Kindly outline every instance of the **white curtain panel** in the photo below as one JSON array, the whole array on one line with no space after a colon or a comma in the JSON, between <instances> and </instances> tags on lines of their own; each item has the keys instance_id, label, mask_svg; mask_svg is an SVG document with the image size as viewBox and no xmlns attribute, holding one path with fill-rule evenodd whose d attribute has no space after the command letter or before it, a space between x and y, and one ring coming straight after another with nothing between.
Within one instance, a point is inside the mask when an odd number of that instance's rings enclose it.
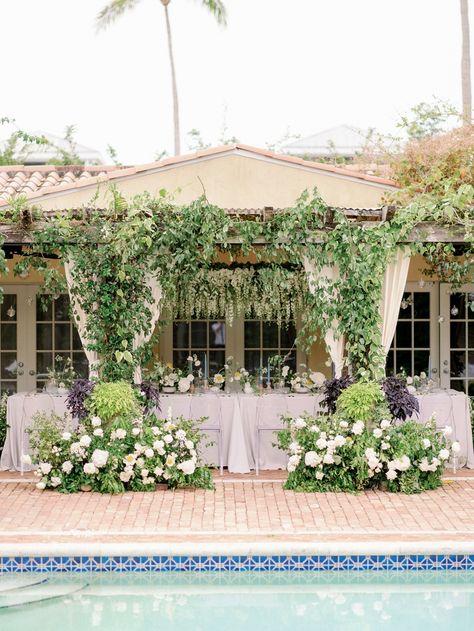
<instances>
[{"instance_id":1,"label":"white curtain panel","mask_svg":"<svg viewBox=\"0 0 474 631\"><path fill-rule=\"evenodd\" d=\"M160 306L162 295L162 291L161 286L157 278L148 272L146 275L146 282L151 292L153 303L146 302L145 307L149 309L152 315L149 323L149 327L147 331L138 333L133 340L133 350L135 350L150 340L153 334L160 315ZM134 373L134 384L140 384L142 380L141 366L136 366Z\"/></svg>"},{"instance_id":2,"label":"white curtain panel","mask_svg":"<svg viewBox=\"0 0 474 631\"><path fill-rule=\"evenodd\" d=\"M395 333L401 303L405 289L410 262L410 255L409 250L402 248L398 248L395 258L389 263L386 269L382 289L382 297L380 310L382 322L382 331L381 342L383 352L386 358Z\"/></svg>"},{"instance_id":3,"label":"white curtain panel","mask_svg":"<svg viewBox=\"0 0 474 631\"><path fill-rule=\"evenodd\" d=\"M99 357L96 351L90 350L89 351L88 346L91 342L86 335L87 315L83 309L77 296L74 292L74 282L72 272L74 268L74 262L71 260L66 260L64 263L65 274L67 283L69 296L72 308L73 315L89 366L89 378L97 377L97 365L99 361Z\"/></svg>"},{"instance_id":4,"label":"white curtain panel","mask_svg":"<svg viewBox=\"0 0 474 631\"><path fill-rule=\"evenodd\" d=\"M324 339L331 359L334 365L335 377L341 377L344 364L344 355L345 341L342 335L337 338L338 320L334 319L326 333ZM314 294L317 287L327 287L327 281L336 281L339 277L339 266L324 266L317 272L313 263L305 256L303 262L308 279L310 291Z\"/></svg>"}]
</instances>

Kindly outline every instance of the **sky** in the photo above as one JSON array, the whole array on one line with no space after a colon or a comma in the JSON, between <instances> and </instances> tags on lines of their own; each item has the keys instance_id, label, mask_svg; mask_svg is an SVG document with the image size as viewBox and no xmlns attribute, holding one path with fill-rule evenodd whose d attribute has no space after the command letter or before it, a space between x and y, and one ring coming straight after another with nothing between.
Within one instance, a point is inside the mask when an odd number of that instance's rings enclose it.
<instances>
[{"instance_id":1,"label":"sky","mask_svg":"<svg viewBox=\"0 0 474 631\"><path fill-rule=\"evenodd\" d=\"M173 32L181 116L182 153L187 152L187 132L196 127L206 142L216 146L222 136L236 136L240 142L261 148L280 139L288 132L305 136L343 123L365 128L374 127L383 132L393 131L396 121L415 104L436 97L448 100L461 109L461 30L458 0L225 0L228 12L228 28L219 27L197 0L170 0L169 11ZM94 19L107 0L0 0L0 29L2 50L0 116L14 117L21 129L61 134L68 123L77 126L76 141L101 151L106 160L106 146L111 143L124 165L152 162L159 151L173 152L172 104L163 6L158 0L143 0L106 30L97 33ZM474 0L470 0L471 45L474 49Z\"/></svg>"}]
</instances>

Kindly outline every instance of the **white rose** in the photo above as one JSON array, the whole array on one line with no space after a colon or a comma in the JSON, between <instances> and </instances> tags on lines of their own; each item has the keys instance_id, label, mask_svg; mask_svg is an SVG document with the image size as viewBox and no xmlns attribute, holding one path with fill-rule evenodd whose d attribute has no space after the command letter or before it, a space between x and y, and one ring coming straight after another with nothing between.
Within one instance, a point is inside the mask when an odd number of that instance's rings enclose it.
<instances>
[{"instance_id":1,"label":"white rose","mask_svg":"<svg viewBox=\"0 0 474 631\"><path fill-rule=\"evenodd\" d=\"M420 378L422 379L426 379L427 376L425 372L420 372Z\"/></svg>"},{"instance_id":2,"label":"white rose","mask_svg":"<svg viewBox=\"0 0 474 631\"><path fill-rule=\"evenodd\" d=\"M295 471L300 461L300 456L296 455L291 455L288 461L287 470L290 472Z\"/></svg>"},{"instance_id":3,"label":"white rose","mask_svg":"<svg viewBox=\"0 0 474 631\"><path fill-rule=\"evenodd\" d=\"M97 427L101 426L102 422L99 416L93 416L91 419L91 423L93 427Z\"/></svg>"},{"instance_id":4,"label":"white rose","mask_svg":"<svg viewBox=\"0 0 474 631\"><path fill-rule=\"evenodd\" d=\"M393 461L389 461L387 464L388 469L396 469L397 467L397 461L391 460Z\"/></svg>"},{"instance_id":5,"label":"white rose","mask_svg":"<svg viewBox=\"0 0 474 631\"><path fill-rule=\"evenodd\" d=\"M392 480L394 480L397 476L397 472L393 469L391 469L387 471L386 475L387 479Z\"/></svg>"},{"instance_id":6,"label":"white rose","mask_svg":"<svg viewBox=\"0 0 474 631\"><path fill-rule=\"evenodd\" d=\"M409 385L408 384L407 389L410 394L414 394L416 393L416 389L413 385Z\"/></svg>"},{"instance_id":7,"label":"white rose","mask_svg":"<svg viewBox=\"0 0 474 631\"><path fill-rule=\"evenodd\" d=\"M313 425L309 427L309 431L315 433L319 432L320 430L320 429L317 425Z\"/></svg>"},{"instance_id":8,"label":"white rose","mask_svg":"<svg viewBox=\"0 0 474 631\"><path fill-rule=\"evenodd\" d=\"M84 447L88 447L90 445L91 441L91 437L87 435L85 435L80 438L79 444Z\"/></svg>"},{"instance_id":9,"label":"white rose","mask_svg":"<svg viewBox=\"0 0 474 631\"><path fill-rule=\"evenodd\" d=\"M186 378L191 384L194 380L194 375L191 373L189 373Z\"/></svg>"},{"instance_id":10,"label":"white rose","mask_svg":"<svg viewBox=\"0 0 474 631\"><path fill-rule=\"evenodd\" d=\"M195 364L196 367L199 367L201 364L200 360L195 360L194 364Z\"/></svg>"},{"instance_id":11,"label":"white rose","mask_svg":"<svg viewBox=\"0 0 474 631\"><path fill-rule=\"evenodd\" d=\"M140 457L136 459L136 465L140 468L144 467L144 459Z\"/></svg>"},{"instance_id":12,"label":"white rose","mask_svg":"<svg viewBox=\"0 0 474 631\"><path fill-rule=\"evenodd\" d=\"M85 463L83 467L84 473L89 474L95 474L97 470L96 471L96 466L91 462L87 462L89 463Z\"/></svg>"},{"instance_id":13,"label":"white rose","mask_svg":"<svg viewBox=\"0 0 474 631\"><path fill-rule=\"evenodd\" d=\"M154 475L158 478L160 478L163 474L163 470L162 468L157 466L154 470Z\"/></svg>"},{"instance_id":14,"label":"white rose","mask_svg":"<svg viewBox=\"0 0 474 631\"><path fill-rule=\"evenodd\" d=\"M163 455L164 453L164 443L162 440L158 440L153 442L153 449L155 449L158 453L159 455Z\"/></svg>"},{"instance_id":15,"label":"white rose","mask_svg":"<svg viewBox=\"0 0 474 631\"><path fill-rule=\"evenodd\" d=\"M195 462L192 460L186 460L178 465L178 468L182 470L185 475L192 475L194 472L196 467L195 466Z\"/></svg>"},{"instance_id":16,"label":"white rose","mask_svg":"<svg viewBox=\"0 0 474 631\"><path fill-rule=\"evenodd\" d=\"M148 449L145 449L144 454L146 458L152 458L154 455L154 450L150 448L146 448Z\"/></svg>"},{"instance_id":17,"label":"white rose","mask_svg":"<svg viewBox=\"0 0 474 631\"><path fill-rule=\"evenodd\" d=\"M364 428L364 424L362 421L358 421L352 425L352 433L356 435L361 435L363 432Z\"/></svg>"},{"instance_id":18,"label":"white rose","mask_svg":"<svg viewBox=\"0 0 474 631\"><path fill-rule=\"evenodd\" d=\"M147 478L149 473L149 470L145 468L141 470L141 474L142 478Z\"/></svg>"},{"instance_id":19,"label":"white rose","mask_svg":"<svg viewBox=\"0 0 474 631\"><path fill-rule=\"evenodd\" d=\"M46 484L45 483L40 481L41 482L36 483L36 488L40 490L44 490L46 488Z\"/></svg>"},{"instance_id":20,"label":"white rose","mask_svg":"<svg viewBox=\"0 0 474 631\"><path fill-rule=\"evenodd\" d=\"M300 417L297 417L294 421L294 427L297 429L303 429L305 426L306 428L306 423L304 419Z\"/></svg>"},{"instance_id":21,"label":"white rose","mask_svg":"<svg viewBox=\"0 0 474 631\"><path fill-rule=\"evenodd\" d=\"M323 463L328 464L332 464L334 463L334 459L332 454L328 453L326 453L323 458Z\"/></svg>"},{"instance_id":22,"label":"white rose","mask_svg":"<svg viewBox=\"0 0 474 631\"><path fill-rule=\"evenodd\" d=\"M423 472L427 472L429 469L429 465L428 461L426 457L423 457L419 464L419 469Z\"/></svg>"},{"instance_id":23,"label":"white rose","mask_svg":"<svg viewBox=\"0 0 474 631\"><path fill-rule=\"evenodd\" d=\"M96 468L102 468L106 466L109 456L109 452L105 450L95 449L92 454L91 461Z\"/></svg>"},{"instance_id":24,"label":"white rose","mask_svg":"<svg viewBox=\"0 0 474 631\"><path fill-rule=\"evenodd\" d=\"M135 427L133 428L132 429L132 433L134 436L138 436L139 435L141 430L139 429L141 428Z\"/></svg>"},{"instance_id":25,"label":"white rose","mask_svg":"<svg viewBox=\"0 0 474 631\"><path fill-rule=\"evenodd\" d=\"M340 427L344 429L348 428L348 422L343 420L344 421L340 421L339 426L340 424Z\"/></svg>"},{"instance_id":26,"label":"white rose","mask_svg":"<svg viewBox=\"0 0 474 631\"><path fill-rule=\"evenodd\" d=\"M314 451L310 451L305 454L305 462L306 466L312 467L316 467L321 461L321 457Z\"/></svg>"},{"instance_id":27,"label":"white rose","mask_svg":"<svg viewBox=\"0 0 474 631\"><path fill-rule=\"evenodd\" d=\"M450 426L445 426L442 431L445 437L449 437L452 435L453 431L452 427Z\"/></svg>"},{"instance_id":28,"label":"white rose","mask_svg":"<svg viewBox=\"0 0 474 631\"><path fill-rule=\"evenodd\" d=\"M452 452L455 454L456 454L460 453L461 449L460 443L457 441L456 441L452 443L451 448Z\"/></svg>"},{"instance_id":29,"label":"white rose","mask_svg":"<svg viewBox=\"0 0 474 631\"><path fill-rule=\"evenodd\" d=\"M381 421L380 425L381 429L385 429L389 428L391 424L390 420L385 419Z\"/></svg>"},{"instance_id":30,"label":"white rose","mask_svg":"<svg viewBox=\"0 0 474 631\"><path fill-rule=\"evenodd\" d=\"M428 439L424 438L422 441L422 444L425 449L429 448L431 445L431 441Z\"/></svg>"},{"instance_id":31,"label":"white rose","mask_svg":"<svg viewBox=\"0 0 474 631\"><path fill-rule=\"evenodd\" d=\"M156 436L161 434L162 433L160 429L158 427L154 426L151 429L152 433Z\"/></svg>"},{"instance_id":32,"label":"white rose","mask_svg":"<svg viewBox=\"0 0 474 631\"><path fill-rule=\"evenodd\" d=\"M381 438L383 434L383 430L379 428L377 428L373 430L373 433L374 437L379 438Z\"/></svg>"},{"instance_id":33,"label":"white rose","mask_svg":"<svg viewBox=\"0 0 474 631\"><path fill-rule=\"evenodd\" d=\"M336 447L339 447L344 445L346 441L344 436L338 434L338 435L335 436L334 441Z\"/></svg>"},{"instance_id":34,"label":"white rose","mask_svg":"<svg viewBox=\"0 0 474 631\"><path fill-rule=\"evenodd\" d=\"M103 432L102 428L97 427L99 428L94 429L93 434L94 436L101 437L103 436Z\"/></svg>"},{"instance_id":35,"label":"white rose","mask_svg":"<svg viewBox=\"0 0 474 631\"><path fill-rule=\"evenodd\" d=\"M48 475L50 472L52 468L52 465L49 463L41 463L40 462L39 467L41 471L44 475Z\"/></svg>"},{"instance_id":36,"label":"white rose","mask_svg":"<svg viewBox=\"0 0 474 631\"><path fill-rule=\"evenodd\" d=\"M72 435L70 432L63 432L61 436L62 439L68 441L71 439Z\"/></svg>"},{"instance_id":37,"label":"white rose","mask_svg":"<svg viewBox=\"0 0 474 631\"><path fill-rule=\"evenodd\" d=\"M365 455L368 459L376 456L376 453L374 449L372 448L367 448L365 451Z\"/></svg>"},{"instance_id":38,"label":"white rose","mask_svg":"<svg viewBox=\"0 0 474 631\"><path fill-rule=\"evenodd\" d=\"M115 434L119 440L123 440L127 435L127 431L126 430L119 427L120 428L115 430Z\"/></svg>"},{"instance_id":39,"label":"white rose","mask_svg":"<svg viewBox=\"0 0 474 631\"><path fill-rule=\"evenodd\" d=\"M194 447L194 442L190 440L186 440L185 443L186 448L189 449L193 449Z\"/></svg>"},{"instance_id":40,"label":"white rose","mask_svg":"<svg viewBox=\"0 0 474 631\"><path fill-rule=\"evenodd\" d=\"M317 471L315 476L317 480L322 480L324 476L324 473L321 471Z\"/></svg>"},{"instance_id":41,"label":"white rose","mask_svg":"<svg viewBox=\"0 0 474 631\"><path fill-rule=\"evenodd\" d=\"M320 437L316 442L316 445L318 449L323 449L327 446L327 442L325 438Z\"/></svg>"},{"instance_id":42,"label":"white rose","mask_svg":"<svg viewBox=\"0 0 474 631\"><path fill-rule=\"evenodd\" d=\"M166 444L169 444L173 442L173 438L171 434L168 434L164 436L163 439Z\"/></svg>"},{"instance_id":43,"label":"white rose","mask_svg":"<svg viewBox=\"0 0 474 631\"><path fill-rule=\"evenodd\" d=\"M408 470L411 464L410 458L406 455L403 455L401 459L396 460L397 466L396 468L401 471L405 471Z\"/></svg>"},{"instance_id":44,"label":"white rose","mask_svg":"<svg viewBox=\"0 0 474 631\"><path fill-rule=\"evenodd\" d=\"M435 468L436 469L441 463L439 459L435 457L432 460L432 464Z\"/></svg>"},{"instance_id":45,"label":"white rose","mask_svg":"<svg viewBox=\"0 0 474 631\"><path fill-rule=\"evenodd\" d=\"M165 462L166 466L171 467L175 465L175 463L176 459L174 455L170 454L171 455L168 455L166 460Z\"/></svg>"},{"instance_id":46,"label":"white rose","mask_svg":"<svg viewBox=\"0 0 474 631\"><path fill-rule=\"evenodd\" d=\"M387 442L382 442L381 445L381 449L384 450L388 450L390 446L391 445Z\"/></svg>"},{"instance_id":47,"label":"white rose","mask_svg":"<svg viewBox=\"0 0 474 631\"><path fill-rule=\"evenodd\" d=\"M52 487L56 487L60 485L61 483L61 478L57 476L52 476L51 479L51 485Z\"/></svg>"},{"instance_id":48,"label":"white rose","mask_svg":"<svg viewBox=\"0 0 474 631\"><path fill-rule=\"evenodd\" d=\"M446 461L444 460L448 460L450 455L449 450L445 449L442 449L439 453L438 455L440 459L441 460Z\"/></svg>"},{"instance_id":49,"label":"white rose","mask_svg":"<svg viewBox=\"0 0 474 631\"><path fill-rule=\"evenodd\" d=\"M289 370L289 366L285 365L282 369L282 377L285 378L288 376Z\"/></svg>"},{"instance_id":50,"label":"white rose","mask_svg":"<svg viewBox=\"0 0 474 631\"><path fill-rule=\"evenodd\" d=\"M73 467L73 464L71 463L72 462L68 460L64 462L63 461L62 468L61 466L63 472L67 474L68 474L72 471Z\"/></svg>"},{"instance_id":51,"label":"white rose","mask_svg":"<svg viewBox=\"0 0 474 631\"><path fill-rule=\"evenodd\" d=\"M410 376L409 375L406 379L406 384L408 385L412 385L413 383L413 378Z\"/></svg>"},{"instance_id":52,"label":"white rose","mask_svg":"<svg viewBox=\"0 0 474 631\"><path fill-rule=\"evenodd\" d=\"M186 433L184 430L180 429L178 430L177 430L175 435L178 440L180 441L184 441L186 438Z\"/></svg>"},{"instance_id":53,"label":"white rose","mask_svg":"<svg viewBox=\"0 0 474 631\"><path fill-rule=\"evenodd\" d=\"M120 480L125 483L129 481L132 475L131 472L122 471L119 475Z\"/></svg>"}]
</instances>

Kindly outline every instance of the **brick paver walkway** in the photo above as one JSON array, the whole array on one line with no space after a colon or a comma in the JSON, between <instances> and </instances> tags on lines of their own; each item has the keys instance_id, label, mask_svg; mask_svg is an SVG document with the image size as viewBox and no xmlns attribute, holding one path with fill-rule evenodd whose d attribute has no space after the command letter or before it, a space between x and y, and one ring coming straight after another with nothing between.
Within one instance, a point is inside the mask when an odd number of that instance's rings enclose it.
<instances>
[{"instance_id":1,"label":"brick paver walkway","mask_svg":"<svg viewBox=\"0 0 474 631\"><path fill-rule=\"evenodd\" d=\"M351 540L474 540L474 478L445 482L443 488L415 496L369 491L357 495L320 493L314 494L284 491L280 480L258 481L247 476L239 481L231 478L217 479L215 491L191 490L158 490L153 493L128 493L117 496L83 493L68 496L50 491L37 491L31 483L12 481L0 484L0 542L25 541L68 541L88 538L92 541L202 541L297 540L312 541Z\"/></svg>"}]
</instances>

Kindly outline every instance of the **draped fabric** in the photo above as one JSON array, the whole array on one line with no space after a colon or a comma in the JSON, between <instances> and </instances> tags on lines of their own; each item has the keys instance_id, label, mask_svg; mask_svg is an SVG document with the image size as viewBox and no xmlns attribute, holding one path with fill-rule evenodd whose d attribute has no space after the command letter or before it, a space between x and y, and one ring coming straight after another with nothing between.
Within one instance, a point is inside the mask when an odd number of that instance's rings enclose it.
<instances>
[{"instance_id":1,"label":"draped fabric","mask_svg":"<svg viewBox=\"0 0 474 631\"><path fill-rule=\"evenodd\" d=\"M87 316L80 303L74 290L74 283L73 276L74 262L71 260L66 260L64 263L65 274L67 283L69 296L72 308L73 315L81 341L89 366L89 378L97 377L97 365L99 361L99 357L97 352L88 348L92 342L87 337L86 332Z\"/></svg>"},{"instance_id":2,"label":"draped fabric","mask_svg":"<svg viewBox=\"0 0 474 631\"><path fill-rule=\"evenodd\" d=\"M343 336L338 334L338 329L339 321L334 318L324 337L325 343L334 367L335 377L341 377L344 364L344 355L345 341ZM316 291L316 287L326 288L328 291L328 281L336 281L339 277L339 266L323 266L317 273L314 265L309 259L305 257L303 262L306 273L307 273L310 291L314 294Z\"/></svg>"},{"instance_id":3,"label":"draped fabric","mask_svg":"<svg viewBox=\"0 0 474 631\"><path fill-rule=\"evenodd\" d=\"M399 248L394 259L388 265L385 272L382 290L382 297L380 309L382 324L382 328L381 343L383 352L386 358L395 333L401 303L406 284L410 262L410 256L409 252L403 248Z\"/></svg>"},{"instance_id":4,"label":"draped fabric","mask_svg":"<svg viewBox=\"0 0 474 631\"><path fill-rule=\"evenodd\" d=\"M157 278L149 273L146 276L146 281L152 296L152 303L146 302L145 307L152 313L148 328L146 332L140 331L142 332L136 334L133 341L133 350L136 350L151 339L160 315L160 305L162 296L162 292L160 284ZM141 366L136 366L134 373L134 383L139 385L142 381Z\"/></svg>"}]
</instances>

